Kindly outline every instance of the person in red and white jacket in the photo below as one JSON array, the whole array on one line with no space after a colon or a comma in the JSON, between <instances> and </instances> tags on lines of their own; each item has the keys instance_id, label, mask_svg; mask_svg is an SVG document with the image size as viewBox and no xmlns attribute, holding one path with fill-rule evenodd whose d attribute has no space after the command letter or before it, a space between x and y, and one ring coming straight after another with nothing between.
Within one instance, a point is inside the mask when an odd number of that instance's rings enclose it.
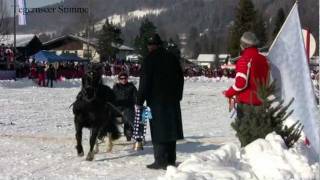
<instances>
[{"instance_id":1,"label":"person in red and white jacket","mask_svg":"<svg viewBox=\"0 0 320 180\"><path fill-rule=\"evenodd\" d=\"M259 53L257 46L259 42L255 35L251 32L245 32L242 36L240 40L240 44L242 51L241 56L236 62L236 70L235 83L227 90L222 93L227 97L231 99L231 98L235 97L236 103L239 104L253 105L258 106L262 103L257 94L257 86L261 85L260 83L264 84L268 83L269 75L269 66L266 57Z\"/></svg>"}]
</instances>

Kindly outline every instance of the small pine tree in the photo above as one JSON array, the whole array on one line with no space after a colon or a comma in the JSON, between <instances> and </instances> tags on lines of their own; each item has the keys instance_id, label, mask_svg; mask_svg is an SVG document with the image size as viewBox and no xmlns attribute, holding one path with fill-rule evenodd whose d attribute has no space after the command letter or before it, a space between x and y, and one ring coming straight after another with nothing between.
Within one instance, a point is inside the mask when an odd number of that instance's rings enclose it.
<instances>
[{"instance_id":1,"label":"small pine tree","mask_svg":"<svg viewBox=\"0 0 320 180\"><path fill-rule=\"evenodd\" d=\"M165 48L170 52L173 54L179 59L181 58L181 52L176 42L171 38L170 38L168 42L165 44Z\"/></svg>"},{"instance_id":2,"label":"small pine tree","mask_svg":"<svg viewBox=\"0 0 320 180\"><path fill-rule=\"evenodd\" d=\"M275 22L275 27L272 34L272 35L274 39L277 35L283 24L285 20L285 13L283 9L284 8L280 8L277 13L277 16Z\"/></svg>"},{"instance_id":3,"label":"small pine tree","mask_svg":"<svg viewBox=\"0 0 320 180\"><path fill-rule=\"evenodd\" d=\"M100 55L100 59L105 61L115 57L119 50L117 47L123 44L123 39L119 36L121 36L121 29L117 27L112 24L111 25L107 19L105 23L103 26L101 31L99 35L98 42L98 46L97 50Z\"/></svg>"},{"instance_id":4,"label":"small pine tree","mask_svg":"<svg viewBox=\"0 0 320 180\"><path fill-rule=\"evenodd\" d=\"M140 27L139 30L139 35L137 36L136 37L134 41L134 45L139 54L142 55L143 58L147 56L148 52L147 44L148 40L148 39L152 34L156 33L157 28L156 27L148 18L145 18L142 22Z\"/></svg>"},{"instance_id":5,"label":"small pine tree","mask_svg":"<svg viewBox=\"0 0 320 180\"><path fill-rule=\"evenodd\" d=\"M288 148L292 147L295 142L299 139L303 127L298 121L294 124L289 127L283 125L283 123L293 112L293 110L287 113L288 108L292 103L294 99L291 100L288 105L285 106L283 105L284 101L280 101L277 105L275 105L278 99L273 96L275 92L275 82L267 86L259 86L258 92L259 96L262 101L262 106L244 105L243 108L243 116L241 120L237 117L234 122L231 123L232 128L236 131L236 135L241 143L241 147L243 147L250 143L259 138L265 138L268 133L275 132L280 135L283 139Z\"/></svg>"},{"instance_id":6,"label":"small pine tree","mask_svg":"<svg viewBox=\"0 0 320 180\"><path fill-rule=\"evenodd\" d=\"M208 36L205 34L204 35L200 37L201 47L201 54L209 54L213 52L210 52L210 45Z\"/></svg>"},{"instance_id":7,"label":"small pine tree","mask_svg":"<svg viewBox=\"0 0 320 180\"><path fill-rule=\"evenodd\" d=\"M239 54L240 50L240 39L242 34L247 31L253 31L254 25L256 18L256 13L257 13L251 0L240 0L238 6L236 10L236 18L232 27L231 25L230 33L230 37L229 41L228 48L229 51L232 56L236 56Z\"/></svg>"},{"instance_id":8,"label":"small pine tree","mask_svg":"<svg viewBox=\"0 0 320 180\"><path fill-rule=\"evenodd\" d=\"M200 44L198 43L199 39L199 32L198 28L193 26L194 27L191 27L187 36L187 42L186 46L187 54L192 58L197 58L197 57L201 50Z\"/></svg>"},{"instance_id":9,"label":"small pine tree","mask_svg":"<svg viewBox=\"0 0 320 180\"><path fill-rule=\"evenodd\" d=\"M260 47L264 46L268 40L267 38L266 29L266 25L263 17L262 14L258 13L257 12L256 22L255 20L254 27L254 32L259 40L260 41L259 46Z\"/></svg>"},{"instance_id":10,"label":"small pine tree","mask_svg":"<svg viewBox=\"0 0 320 180\"><path fill-rule=\"evenodd\" d=\"M194 43L192 58L196 59L199 55L201 52L201 43L197 41Z\"/></svg>"}]
</instances>

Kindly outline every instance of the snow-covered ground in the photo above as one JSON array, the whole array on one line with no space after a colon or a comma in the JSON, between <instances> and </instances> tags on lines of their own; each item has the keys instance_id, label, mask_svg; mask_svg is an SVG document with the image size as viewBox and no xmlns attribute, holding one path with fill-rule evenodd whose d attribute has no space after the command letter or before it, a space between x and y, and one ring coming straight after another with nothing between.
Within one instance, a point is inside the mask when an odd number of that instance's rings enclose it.
<instances>
[{"instance_id":1,"label":"snow-covered ground","mask_svg":"<svg viewBox=\"0 0 320 180\"><path fill-rule=\"evenodd\" d=\"M85 157L77 157L75 147L73 116L71 109L69 108L80 88L81 80L68 80L57 83L55 88L36 87L33 82L25 79L16 81L0 81L0 179L131 179L243 179L314 179L318 178L319 164L313 160L314 154L301 142L294 148L287 150L278 136L271 134L264 140L260 139L240 150L239 144L230 125L231 121L227 108L227 101L220 93L232 84L232 80L225 79L219 80L200 77L198 78L187 78L185 82L184 97L181 103L185 140L179 142L177 146L177 160L180 164L177 168L169 167L167 171L161 170L149 170L144 166L153 162L153 153L149 130L147 134L147 143L143 151L135 152L132 148L132 142L126 142L124 137L116 141L112 153L106 153L105 145L100 146L100 151L92 162L85 161ZM88 150L88 143L89 131L85 129L83 142L85 154ZM115 78L104 78L105 83L111 86L114 82ZM130 78L136 83L138 79Z\"/></svg>"}]
</instances>

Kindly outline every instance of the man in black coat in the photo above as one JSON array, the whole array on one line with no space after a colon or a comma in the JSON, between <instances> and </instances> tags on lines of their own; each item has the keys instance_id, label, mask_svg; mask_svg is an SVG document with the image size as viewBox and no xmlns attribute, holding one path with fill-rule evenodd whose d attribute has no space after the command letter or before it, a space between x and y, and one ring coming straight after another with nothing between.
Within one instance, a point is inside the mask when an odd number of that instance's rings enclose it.
<instances>
[{"instance_id":1,"label":"man in black coat","mask_svg":"<svg viewBox=\"0 0 320 180\"><path fill-rule=\"evenodd\" d=\"M115 104L123 114L124 120L123 118L124 124L124 133L127 139L127 141L130 141L133 133L134 111L134 106L136 103L137 94L137 90L133 83L129 82L128 81L128 76L125 72L121 72L118 76L119 83L117 83L113 86L113 90L115 94L116 98Z\"/></svg>"},{"instance_id":2,"label":"man in black coat","mask_svg":"<svg viewBox=\"0 0 320 180\"><path fill-rule=\"evenodd\" d=\"M55 74L55 69L52 64L50 64L48 69L47 70L47 85L48 87L50 82L50 87L53 87L53 81L55 80L56 72Z\"/></svg>"},{"instance_id":3,"label":"man in black coat","mask_svg":"<svg viewBox=\"0 0 320 180\"><path fill-rule=\"evenodd\" d=\"M180 102L182 100L184 79L182 69L178 58L163 48L161 39L158 34L155 34L148 39L148 47L149 53L144 60L142 65L142 69L140 77L137 105L141 107L146 99L147 104L151 109L152 119L150 123L151 136L154 149L154 154L155 162L147 166L147 168L154 169L166 169L167 165L175 165L176 157L176 141L184 138L183 135Z\"/></svg>"}]
</instances>

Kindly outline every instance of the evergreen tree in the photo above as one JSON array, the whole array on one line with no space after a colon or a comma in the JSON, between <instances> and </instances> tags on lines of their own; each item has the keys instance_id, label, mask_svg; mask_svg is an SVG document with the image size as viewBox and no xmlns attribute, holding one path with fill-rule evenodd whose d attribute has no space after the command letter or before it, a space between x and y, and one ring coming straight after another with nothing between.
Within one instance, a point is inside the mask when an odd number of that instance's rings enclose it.
<instances>
[{"instance_id":1,"label":"evergreen tree","mask_svg":"<svg viewBox=\"0 0 320 180\"><path fill-rule=\"evenodd\" d=\"M218 54L220 50L219 49L220 47L219 42L220 44L218 37L217 38L217 33L214 31L210 30L209 33L210 37L209 35L209 51L214 53L217 54Z\"/></svg>"},{"instance_id":2,"label":"evergreen tree","mask_svg":"<svg viewBox=\"0 0 320 180\"><path fill-rule=\"evenodd\" d=\"M274 105L278 102L277 98L274 98L275 86L275 81L271 85L265 86L261 86L258 90L259 97L262 101L262 106L253 106L247 105L243 106L243 110L244 114L241 120L237 118L231 124L232 128L236 131L236 135L240 142L242 147L243 147L250 143L259 138L265 138L266 135L272 132L275 132L280 135L283 139L288 148L292 147L292 146L300 137L301 132L303 127L298 121L296 123L289 127L283 125L283 122L292 114L293 110L287 113L288 108L292 103L294 99L291 100L288 105L285 106L283 105L284 101L280 101L277 105Z\"/></svg>"},{"instance_id":3,"label":"evergreen tree","mask_svg":"<svg viewBox=\"0 0 320 180\"><path fill-rule=\"evenodd\" d=\"M201 45L197 40L194 44L193 49L192 58L196 59L201 52Z\"/></svg>"},{"instance_id":4,"label":"evergreen tree","mask_svg":"<svg viewBox=\"0 0 320 180\"><path fill-rule=\"evenodd\" d=\"M100 55L100 60L102 61L111 60L112 58L116 58L116 55L119 51L118 47L120 47L123 43L123 41L121 37L121 30L112 24L110 24L106 17L106 21L102 28L101 32L99 33L98 40L98 44L97 51Z\"/></svg>"},{"instance_id":5,"label":"evergreen tree","mask_svg":"<svg viewBox=\"0 0 320 180\"><path fill-rule=\"evenodd\" d=\"M181 47L181 42L178 34L176 34L173 39L174 43L175 42L178 47Z\"/></svg>"},{"instance_id":6,"label":"evergreen tree","mask_svg":"<svg viewBox=\"0 0 320 180\"><path fill-rule=\"evenodd\" d=\"M210 50L210 45L208 37L205 33L204 35L200 37L201 47L201 53L206 54L212 53Z\"/></svg>"},{"instance_id":7,"label":"evergreen tree","mask_svg":"<svg viewBox=\"0 0 320 180\"><path fill-rule=\"evenodd\" d=\"M195 58L195 56L196 56L200 53L201 49L202 48L198 46L201 45L198 43L199 39L199 32L197 28L195 27L191 27L188 34L187 39L187 44L186 48L188 52L188 54L192 57L190 58Z\"/></svg>"},{"instance_id":8,"label":"evergreen tree","mask_svg":"<svg viewBox=\"0 0 320 180\"><path fill-rule=\"evenodd\" d=\"M170 52L173 54L179 59L181 58L181 52L176 42L175 42L171 37L167 43L165 48Z\"/></svg>"},{"instance_id":9,"label":"evergreen tree","mask_svg":"<svg viewBox=\"0 0 320 180\"><path fill-rule=\"evenodd\" d=\"M240 0L238 6L236 10L236 18L234 22L233 26L231 26L230 33L229 37L230 37L229 41L228 46L229 51L232 56L236 56L239 55L240 49L240 39L242 34L247 31L252 31L254 26L255 21L256 13L253 3L249 0Z\"/></svg>"},{"instance_id":10,"label":"evergreen tree","mask_svg":"<svg viewBox=\"0 0 320 180\"><path fill-rule=\"evenodd\" d=\"M265 22L261 13L257 13L256 21L255 21L253 29L255 31L253 31L259 40L260 44L259 45L260 47L264 46L267 42L268 41L266 31L266 26Z\"/></svg>"},{"instance_id":11,"label":"evergreen tree","mask_svg":"<svg viewBox=\"0 0 320 180\"><path fill-rule=\"evenodd\" d=\"M152 34L156 33L156 29L157 29L155 25L147 18L145 18L142 22L140 27L139 30L139 35L135 37L134 45L139 54L142 55L143 59L148 54L147 43L148 39Z\"/></svg>"},{"instance_id":12,"label":"evergreen tree","mask_svg":"<svg viewBox=\"0 0 320 180\"><path fill-rule=\"evenodd\" d=\"M216 54L213 64L212 64L215 69L218 69L220 67L220 63L219 56L220 55Z\"/></svg>"},{"instance_id":13,"label":"evergreen tree","mask_svg":"<svg viewBox=\"0 0 320 180\"><path fill-rule=\"evenodd\" d=\"M285 14L283 8L280 8L277 13L277 16L275 22L275 27L272 34L273 40L276 37L283 24L285 20Z\"/></svg>"}]
</instances>

